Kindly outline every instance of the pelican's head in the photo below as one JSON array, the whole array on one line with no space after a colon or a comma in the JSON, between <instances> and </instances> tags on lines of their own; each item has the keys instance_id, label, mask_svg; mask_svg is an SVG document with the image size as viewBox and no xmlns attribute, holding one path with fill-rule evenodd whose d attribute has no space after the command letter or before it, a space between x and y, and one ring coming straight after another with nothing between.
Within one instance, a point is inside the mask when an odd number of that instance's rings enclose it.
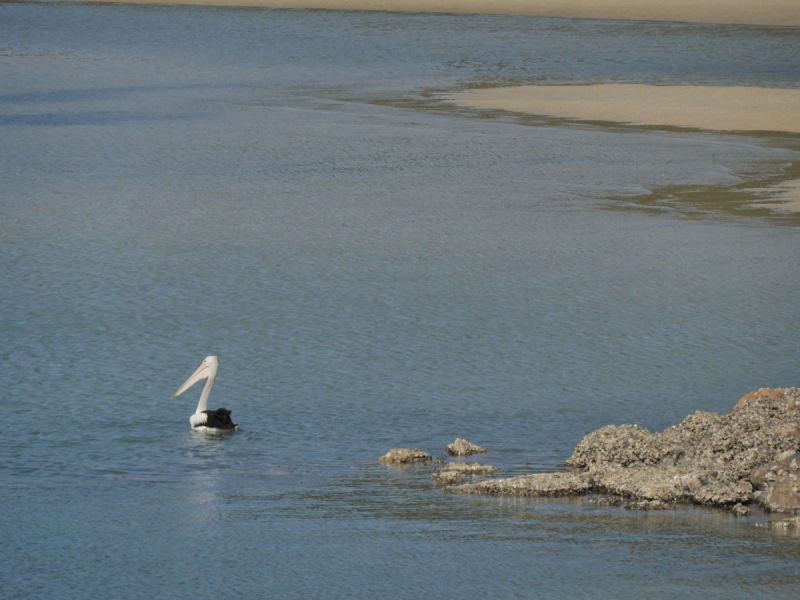
<instances>
[{"instance_id":1,"label":"pelican's head","mask_svg":"<svg viewBox=\"0 0 800 600\"><path fill-rule=\"evenodd\" d=\"M173 398L181 394L187 390L200 380L208 378L215 378L219 365L218 356L208 356L203 362L193 375L189 377L186 381L172 396Z\"/></svg>"}]
</instances>

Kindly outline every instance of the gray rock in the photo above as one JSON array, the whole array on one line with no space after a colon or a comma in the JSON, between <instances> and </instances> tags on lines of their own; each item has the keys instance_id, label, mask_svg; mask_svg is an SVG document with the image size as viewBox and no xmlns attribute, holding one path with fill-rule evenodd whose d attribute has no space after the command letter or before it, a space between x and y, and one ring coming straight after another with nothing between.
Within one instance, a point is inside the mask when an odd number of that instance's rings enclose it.
<instances>
[{"instance_id":1,"label":"gray rock","mask_svg":"<svg viewBox=\"0 0 800 600\"><path fill-rule=\"evenodd\" d=\"M446 447L448 454L458 456L468 456L479 453L486 453L485 449L473 444L462 438L455 438L457 439Z\"/></svg>"}]
</instances>

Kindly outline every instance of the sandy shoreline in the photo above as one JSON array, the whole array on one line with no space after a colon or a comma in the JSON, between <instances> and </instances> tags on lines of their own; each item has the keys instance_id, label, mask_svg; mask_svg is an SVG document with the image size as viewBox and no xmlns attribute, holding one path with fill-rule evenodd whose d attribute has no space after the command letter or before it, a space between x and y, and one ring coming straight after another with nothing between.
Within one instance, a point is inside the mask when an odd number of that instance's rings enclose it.
<instances>
[{"instance_id":1,"label":"sandy shoreline","mask_svg":"<svg viewBox=\"0 0 800 600\"><path fill-rule=\"evenodd\" d=\"M599 84L588 85L524 86L475 90L455 95L451 98L456 104L478 108L501 110L584 120L612 121L648 125L661 125L732 131L776 131L800 133L800 89L783 89L748 87L684 86L655 86L635 84Z\"/></svg>"},{"instance_id":2,"label":"sandy shoreline","mask_svg":"<svg viewBox=\"0 0 800 600\"><path fill-rule=\"evenodd\" d=\"M671 0L657 2L650 0L80 0L85 1L121 1L141 3L208 5L221 6L257 6L283 8L300 8L420 12L500 14L554 17L657 21L778 26L800 26L800 12L796 0Z\"/></svg>"}]
</instances>

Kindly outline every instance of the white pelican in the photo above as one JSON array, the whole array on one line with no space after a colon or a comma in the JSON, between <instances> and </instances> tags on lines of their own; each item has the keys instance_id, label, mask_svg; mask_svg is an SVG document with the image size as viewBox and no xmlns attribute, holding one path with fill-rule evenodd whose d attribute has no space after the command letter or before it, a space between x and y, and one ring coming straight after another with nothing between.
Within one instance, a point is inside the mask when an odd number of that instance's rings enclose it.
<instances>
[{"instance_id":1,"label":"white pelican","mask_svg":"<svg viewBox=\"0 0 800 600\"><path fill-rule=\"evenodd\" d=\"M172 398L181 394L187 390L200 380L207 378L207 382L201 395L196 411L190 418L190 422L193 428L204 430L234 430L238 426L230 419L231 411L224 408L219 408L215 410L207 410L207 404L209 395L217 374L219 366L218 356L208 356L201 365L172 396Z\"/></svg>"}]
</instances>

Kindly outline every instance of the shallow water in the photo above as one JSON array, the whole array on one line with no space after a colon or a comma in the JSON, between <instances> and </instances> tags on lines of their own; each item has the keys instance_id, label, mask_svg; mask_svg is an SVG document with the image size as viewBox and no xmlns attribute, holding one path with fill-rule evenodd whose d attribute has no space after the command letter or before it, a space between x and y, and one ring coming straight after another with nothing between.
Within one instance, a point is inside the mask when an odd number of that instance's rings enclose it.
<instances>
[{"instance_id":1,"label":"shallow water","mask_svg":"<svg viewBox=\"0 0 800 600\"><path fill-rule=\"evenodd\" d=\"M233 592L245 597L513 597L560 596L745 597L793 594L800 557L800 541L719 512L698 509L639 514L577 501L546 502L442 495L429 484L429 470L383 468L376 459L392 447L420 447L443 458L445 445L460 435L491 450L482 460L513 474L559 469L583 435L604 424L629 422L664 429L696 410L727 411L743 393L758 387L797 385L799 253L794 217L742 216L707 204L649 212L634 208L667 188L713 189L780 177L798 163L798 140L648 128L614 128L477 115L430 100L446 90L505 83L627 81L797 87L800 34L792 29L631 23L533 18L152 6L4 3L0 5L0 158L4 184L0 193L0 400L10 425L0 466L5 597L210 597ZM230 408L242 431L211 439L188 430L199 387L174 400L168 398L208 354L219 354L222 368L210 404Z\"/></svg>"}]
</instances>

